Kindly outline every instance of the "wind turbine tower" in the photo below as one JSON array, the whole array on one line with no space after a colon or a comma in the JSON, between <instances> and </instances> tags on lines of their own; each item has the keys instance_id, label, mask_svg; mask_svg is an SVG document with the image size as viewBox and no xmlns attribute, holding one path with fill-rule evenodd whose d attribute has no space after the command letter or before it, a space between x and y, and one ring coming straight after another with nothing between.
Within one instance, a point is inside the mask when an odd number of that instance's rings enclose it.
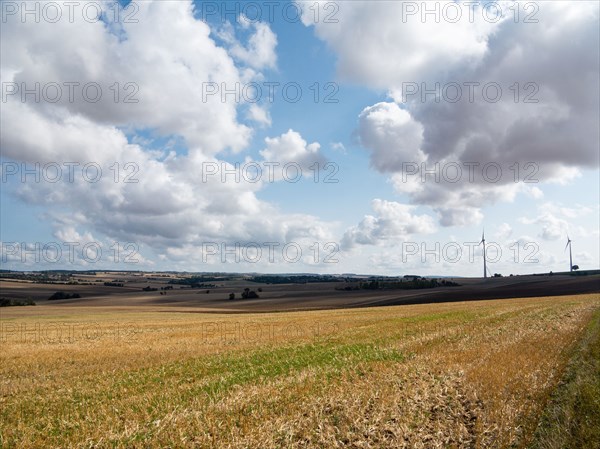
<instances>
[{"instance_id":1,"label":"wind turbine tower","mask_svg":"<svg viewBox=\"0 0 600 449\"><path fill-rule=\"evenodd\" d=\"M484 271L484 278L487 278L486 256L486 255L485 236L483 231L482 235L482 239L480 243L481 244L483 244L483 253Z\"/></svg>"},{"instance_id":2,"label":"wind turbine tower","mask_svg":"<svg viewBox=\"0 0 600 449\"><path fill-rule=\"evenodd\" d=\"M572 254L571 244L572 242L568 235L567 236L567 243L565 247L565 251L568 246L569 249L570 269L571 273L573 271Z\"/></svg>"}]
</instances>

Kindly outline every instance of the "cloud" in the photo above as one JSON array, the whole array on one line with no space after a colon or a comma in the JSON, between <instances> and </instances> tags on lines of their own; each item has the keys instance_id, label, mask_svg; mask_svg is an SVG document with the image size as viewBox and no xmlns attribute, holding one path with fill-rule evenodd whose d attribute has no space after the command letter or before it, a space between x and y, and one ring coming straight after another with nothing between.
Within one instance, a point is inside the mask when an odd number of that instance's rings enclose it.
<instances>
[{"instance_id":1,"label":"cloud","mask_svg":"<svg viewBox=\"0 0 600 449\"><path fill-rule=\"evenodd\" d=\"M397 86L400 81L422 81L424 73L436 75L469 64L485 55L487 48L487 40L497 26L484 20L482 14L476 14L472 24L469 19L469 6L460 1L455 4L461 11L461 19L455 23L442 20L436 23L435 18L425 21L421 20L421 13L411 15L408 9L425 3L396 1L392 2L374 2L362 1L337 3L337 11L333 20L314 20L315 3L322 9L327 2L300 1L303 11L303 23L308 26L314 26L315 34L332 48L337 56L337 72L342 79L367 85L386 90Z\"/></svg>"},{"instance_id":2,"label":"cloud","mask_svg":"<svg viewBox=\"0 0 600 449\"><path fill-rule=\"evenodd\" d=\"M221 101L221 95L206 95L206 82L230 86L262 78L257 69L274 66L276 37L265 23L251 25L247 44L223 48L212 39L210 26L195 18L192 2L141 2L136 17L138 23L122 23L111 27L101 21L20 22L18 15L1 26L2 81L27 86L70 82L99 84L104 94L95 104L84 99L80 89L71 103L66 89L58 102L22 100L19 94L3 99L1 121L3 158L23 164L58 164L64 171L60 182L20 183L17 175L6 185L21 201L46 207L45 218L55 230L58 239L95 238L136 243L163 255L180 254L183 248L189 252L206 242L288 242L291 238L303 242L318 239L332 240L331 225L305 213L286 214L256 196L268 180L253 182L233 176L223 180L221 171L237 169L224 161L222 155L243 152L249 145L253 130L238 121L238 101ZM309 144L292 130L280 136L267 139L266 156L280 162L295 161L303 168L323 159L318 142ZM271 121L267 111L251 104L247 111L252 120L268 127ZM81 174L87 163L100 170L99 178L91 182ZM68 181L66 164L74 164L74 178ZM217 167L220 173L206 177L207 166ZM130 93L138 103L126 103L123 96ZM241 59L253 68L237 67Z\"/></svg>"},{"instance_id":3,"label":"cloud","mask_svg":"<svg viewBox=\"0 0 600 449\"><path fill-rule=\"evenodd\" d=\"M430 234L436 231L432 217L425 215L416 215L412 213L415 207L409 205L376 199L372 201L372 208L376 215L368 215L356 226L349 228L345 233L341 242L342 249L350 249L357 245L368 245L393 244L415 234Z\"/></svg>"},{"instance_id":4,"label":"cloud","mask_svg":"<svg viewBox=\"0 0 600 449\"><path fill-rule=\"evenodd\" d=\"M435 207L434 210L438 212L440 226L441 225L445 227L456 226L464 226L481 223L483 219L483 214L478 208L472 207L464 207L456 206L454 207ZM451 203L449 204L459 204L461 203Z\"/></svg>"},{"instance_id":5,"label":"cloud","mask_svg":"<svg viewBox=\"0 0 600 449\"><path fill-rule=\"evenodd\" d=\"M577 205L574 207L567 207L551 202L546 202L538 206L538 216L534 218L522 217L518 220L524 224L537 226L540 230L538 236L547 241L552 241L566 239L567 235L571 237L576 236L586 237L590 234L583 227L574 221L588 215L594 211L587 206Z\"/></svg>"},{"instance_id":6,"label":"cloud","mask_svg":"<svg viewBox=\"0 0 600 449\"><path fill-rule=\"evenodd\" d=\"M528 186L524 189L526 194L530 197L534 199L540 199L544 197L544 193L543 192L540 188L533 186Z\"/></svg>"},{"instance_id":7,"label":"cloud","mask_svg":"<svg viewBox=\"0 0 600 449\"><path fill-rule=\"evenodd\" d=\"M277 137L269 138L265 138L266 148L260 151L260 154L266 162L275 162L283 166L287 164L293 164L299 167L304 174L308 176L316 167L322 169L326 162L326 158L322 154L320 150L320 144L316 142L308 144L299 133L291 129ZM289 177L296 177L291 172ZM281 176L282 170L277 171ZM318 164L315 168L314 164Z\"/></svg>"},{"instance_id":8,"label":"cloud","mask_svg":"<svg viewBox=\"0 0 600 449\"><path fill-rule=\"evenodd\" d=\"M409 112L400 108L397 104L381 102L366 108L359 114L359 137L362 145L371 151L371 164L381 172L395 172L401 170L405 162L412 161L420 163L426 159L420 148L422 142L423 128L421 124L414 121Z\"/></svg>"},{"instance_id":9,"label":"cloud","mask_svg":"<svg viewBox=\"0 0 600 449\"><path fill-rule=\"evenodd\" d=\"M338 23L304 22L314 28L315 34L329 45L336 54L338 77L375 89L387 90L393 100L365 108L359 115L358 132L362 145L369 151L372 166L382 173L389 174L399 193L408 195L412 204L431 206L438 212L441 224L447 226L474 224L482 218L481 209L499 201L511 203L520 192L539 199L543 193L536 183L554 182L569 183L585 169L596 169L600 162L597 127L600 117L597 100L600 95L598 48L599 36L599 8L597 3L541 2L533 22L515 21L508 3L497 3L506 15L494 23L483 18L481 1L473 7L473 20L461 20L451 24L443 14L436 22L434 14L422 17L424 2L344 2L339 5ZM462 19L470 17L465 2L449 7L452 2L435 2L429 9L463 8ZM456 164L462 168L463 176L457 181L444 175L443 170ZM472 177L468 176L468 164L477 164ZM421 9L415 16L406 13L414 6ZM425 173L438 170L439 181ZM423 182L413 179L430 176ZM502 174L495 178L494 170Z\"/></svg>"},{"instance_id":10,"label":"cloud","mask_svg":"<svg viewBox=\"0 0 600 449\"><path fill-rule=\"evenodd\" d=\"M261 125L266 126L271 126L272 122L270 114L266 107L262 107L256 104L252 104L248 109L247 113L247 117L251 120Z\"/></svg>"},{"instance_id":11,"label":"cloud","mask_svg":"<svg viewBox=\"0 0 600 449\"><path fill-rule=\"evenodd\" d=\"M495 233L496 238L500 239L501 240L505 240L509 238L512 235L513 231L512 227L507 223L501 223L501 224L497 226L497 229Z\"/></svg>"},{"instance_id":12,"label":"cloud","mask_svg":"<svg viewBox=\"0 0 600 449\"><path fill-rule=\"evenodd\" d=\"M229 46L230 53L238 60L255 69L261 70L267 68L275 69L277 62L276 48L277 44L277 37L270 28L268 24L259 21L251 22L244 15L240 15L239 22L245 30L251 29L254 31L247 40L247 45L243 45L235 36L235 30L229 21L218 34Z\"/></svg>"},{"instance_id":13,"label":"cloud","mask_svg":"<svg viewBox=\"0 0 600 449\"><path fill-rule=\"evenodd\" d=\"M81 244L89 243L96 241L96 240L90 232L85 232L82 236L73 226L64 226L66 227L59 228L54 232L54 236L58 239L65 242L77 242Z\"/></svg>"},{"instance_id":14,"label":"cloud","mask_svg":"<svg viewBox=\"0 0 600 449\"><path fill-rule=\"evenodd\" d=\"M540 209L547 212L557 214L570 219L583 217L592 213L595 210L590 207L579 204L574 204L570 207L566 207L559 203L551 202L547 202L540 205ZM596 211L599 209L596 207Z\"/></svg>"},{"instance_id":15,"label":"cloud","mask_svg":"<svg viewBox=\"0 0 600 449\"><path fill-rule=\"evenodd\" d=\"M525 224L532 224L540 226L542 229L538 236L545 240L557 240L566 237L569 227L567 222L551 214L547 213L534 219L526 219L519 220Z\"/></svg>"},{"instance_id":16,"label":"cloud","mask_svg":"<svg viewBox=\"0 0 600 449\"><path fill-rule=\"evenodd\" d=\"M190 151L214 154L227 148L239 152L248 145L252 130L236 121L237 103L223 102L220 95L206 95L208 81L213 80L230 88L240 82L242 76L229 54L211 39L208 25L194 18L191 2L143 2L138 5L137 23L122 23L122 36L117 36L100 21L90 23L80 18L72 23L62 20L56 23L10 20L2 26L3 82L14 82L17 86L32 89L38 82L42 93L39 103L31 96L23 103L19 94L11 96L3 106L2 123L4 156L18 158L23 156L22 134L29 134L28 144L35 147L35 141L46 141L53 126L71 120L89 120L98 126L152 129L163 135L179 135L183 137ZM54 89L43 90L52 83L57 83L63 92L56 96ZM70 102L69 87L64 83L79 83L74 85ZM59 97L57 102L43 101L50 97ZM97 83L97 87L83 88L89 83Z\"/></svg>"},{"instance_id":17,"label":"cloud","mask_svg":"<svg viewBox=\"0 0 600 449\"><path fill-rule=\"evenodd\" d=\"M332 150L333 150L342 154L347 154L347 150L345 146L342 142L333 142L331 145Z\"/></svg>"}]
</instances>

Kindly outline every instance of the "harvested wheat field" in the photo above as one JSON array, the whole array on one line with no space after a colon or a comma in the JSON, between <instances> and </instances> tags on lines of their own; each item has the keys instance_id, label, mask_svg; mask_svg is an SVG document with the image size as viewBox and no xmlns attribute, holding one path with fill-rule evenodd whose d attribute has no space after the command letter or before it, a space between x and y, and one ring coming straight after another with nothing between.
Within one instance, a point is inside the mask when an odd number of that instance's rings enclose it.
<instances>
[{"instance_id":1,"label":"harvested wheat field","mask_svg":"<svg viewBox=\"0 0 600 449\"><path fill-rule=\"evenodd\" d=\"M599 349L600 299L598 294L317 311L234 315L197 313L125 311L110 308L87 310L43 309L2 312L1 403L1 448L398 448L557 447L555 435L568 433L567 394L578 374L577 356L585 361L587 347ZM599 419L592 403L584 417L589 433L578 438L582 445L597 443L594 428ZM589 396L588 402L598 401L598 386ZM572 407L587 406L583 400Z\"/></svg>"}]
</instances>

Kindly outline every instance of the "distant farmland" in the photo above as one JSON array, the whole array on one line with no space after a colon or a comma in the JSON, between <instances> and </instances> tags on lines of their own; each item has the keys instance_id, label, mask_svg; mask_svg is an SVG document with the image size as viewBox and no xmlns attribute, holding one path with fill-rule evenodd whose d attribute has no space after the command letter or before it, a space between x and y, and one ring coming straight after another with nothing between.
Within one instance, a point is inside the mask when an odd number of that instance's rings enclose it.
<instances>
[{"instance_id":1,"label":"distant farmland","mask_svg":"<svg viewBox=\"0 0 600 449\"><path fill-rule=\"evenodd\" d=\"M144 307L125 309L121 307L14 307L1 310L1 448L264 448L407 447L592 447L598 440L598 361L600 342L600 297L594 293L580 295L281 313L216 314L148 311Z\"/></svg>"}]
</instances>

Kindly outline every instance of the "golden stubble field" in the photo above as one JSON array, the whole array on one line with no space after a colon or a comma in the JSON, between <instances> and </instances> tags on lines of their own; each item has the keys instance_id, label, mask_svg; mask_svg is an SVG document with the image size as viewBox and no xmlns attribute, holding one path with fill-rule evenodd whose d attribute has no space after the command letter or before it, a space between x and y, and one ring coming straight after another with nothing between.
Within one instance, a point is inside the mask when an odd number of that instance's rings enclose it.
<instances>
[{"instance_id":1,"label":"golden stubble field","mask_svg":"<svg viewBox=\"0 0 600 449\"><path fill-rule=\"evenodd\" d=\"M599 294L582 295L322 311L254 314L218 314L146 311L133 309L37 306L3 309L0 318L1 357L0 374L0 446L4 448L364 448L528 447L542 414L591 318L600 312Z\"/></svg>"}]
</instances>

